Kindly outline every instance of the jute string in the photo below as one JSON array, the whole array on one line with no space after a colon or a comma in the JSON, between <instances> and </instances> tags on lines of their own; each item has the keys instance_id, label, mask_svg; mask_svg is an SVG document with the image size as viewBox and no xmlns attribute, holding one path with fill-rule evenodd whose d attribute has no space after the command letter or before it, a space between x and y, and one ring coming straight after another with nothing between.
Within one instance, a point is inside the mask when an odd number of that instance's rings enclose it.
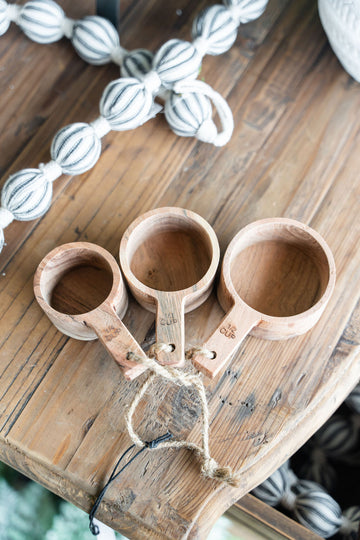
<instances>
[{"instance_id":1,"label":"jute string","mask_svg":"<svg viewBox=\"0 0 360 540\"><path fill-rule=\"evenodd\" d=\"M136 393L125 415L125 421L129 435L133 442L138 447L142 448L147 445L138 435L135 431L133 425L133 417L139 403L149 388L158 376L167 379L175 384L187 387L192 387L196 390L200 400L202 420L202 428L201 432L202 440L202 447L196 444L185 440L168 440L158 444L156 448L175 448L180 449L185 448L195 453L201 463L201 475L207 478L215 479L232 486L237 486L239 481L238 474L234 473L230 467L221 467L210 454L209 443L209 412L205 388L199 373L187 373L176 368L159 364L155 359L160 351L170 352L171 346L159 343L152 346L147 357L141 357L131 352L128 353L127 358L143 365L147 367L150 372L148 376Z\"/></svg>"}]
</instances>

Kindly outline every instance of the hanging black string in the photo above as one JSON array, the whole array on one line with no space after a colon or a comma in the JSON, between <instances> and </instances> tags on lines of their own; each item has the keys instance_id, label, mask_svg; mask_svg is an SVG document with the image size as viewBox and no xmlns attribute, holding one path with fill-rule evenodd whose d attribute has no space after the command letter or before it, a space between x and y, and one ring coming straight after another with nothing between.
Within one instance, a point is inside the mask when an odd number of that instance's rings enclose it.
<instances>
[{"instance_id":1,"label":"hanging black string","mask_svg":"<svg viewBox=\"0 0 360 540\"><path fill-rule=\"evenodd\" d=\"M174 436L169 432L151 441L145 442L145 446L138 451L119 471L118 468L121 462L125 457L135 446L135 444L131 445L121 456L117 462L107 482L101 491L94 504L89 514L89 526L91 533L95 536L100 533L99 527L94 523L95 514L109 486L144 450L149 449L155 449L160 443L169 440Z\"/></svg>"}]
</instances>

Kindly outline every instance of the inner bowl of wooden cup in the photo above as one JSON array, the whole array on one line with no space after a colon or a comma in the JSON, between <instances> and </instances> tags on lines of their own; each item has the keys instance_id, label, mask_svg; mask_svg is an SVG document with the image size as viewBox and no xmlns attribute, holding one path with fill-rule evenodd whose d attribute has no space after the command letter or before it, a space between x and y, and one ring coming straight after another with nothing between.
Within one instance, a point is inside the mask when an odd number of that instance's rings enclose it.
<instances>
[{"instance_id":1,"label":"inner bowl of wooden cup","mask_svg":"<svg viewBox=\"0 0 360 540\"><path fill-rule=\"evenodd\" d=\"M68 315L79 315L92 311L108 299L112 291L114 283L112 266L103 255L91 249L82 247L70 247L58 251L47 261L42 270L40 280L40 288L43 299L56 312Z\"/></svg>"},{"instance_id":2,"label":"inner bowl of wooden cup","mask_svg":"<svg viewBox=\"0 0 360 540\"><path fill-rule=\"evenodd\" d=\"M134 285L146 292L157 291L168 292L181 291L192 288L204 278L209 270L214 256L213 244L207 230L198 222L180 213L170 214L154 214L143 220L132 230L127 242L125 254L127 265L132 275L130 279Z\"/></svg>"},{"instance_id":3,"label":"inner bowl of wooden cup","mask_svg":"<svg viewBox=\"0 0 360 540\"><path fill-rule=\"evenodd\" d=\"M331 293L333 282L330 283L330 268L333 264L331 252L321 237L310 228L289 220L282 222L280 218L279 221L269 220L264 220L247 227L236 236L232 242L230 258L227 262L229 266L229 275L231 283L237 294L245 303L253 309L268 317L292 317L313 309Z\"/></svg>"}]
</instances>

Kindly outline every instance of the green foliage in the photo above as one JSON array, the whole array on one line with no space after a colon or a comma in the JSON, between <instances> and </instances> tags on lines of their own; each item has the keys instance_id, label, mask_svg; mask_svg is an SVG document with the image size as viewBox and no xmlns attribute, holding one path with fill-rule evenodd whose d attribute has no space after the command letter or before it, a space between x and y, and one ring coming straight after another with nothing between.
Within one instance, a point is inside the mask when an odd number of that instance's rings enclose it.
<instances>
[{"instance_id":1,"label":"green foliage","mask_svg":"<svg viewBox=\"0 0 360 540\"><path fill-rule=\"evenodd\" d=\"M45 537L46 532L52 524L53 516L55 512L55 506L54 499L49 492L36 483L32 482L27 483L22 489L17 490L10 486L4 478L0 478L0 540L38 540Z\"/></svg>"},{"instance_id":2,"label":"green foliage","mask_svg":"<svg viewBox=\"0 0 360 540\"><path fill-rule=\"evenodd\" d=\"M90 540L94 538L89 531L89 518L87 514L69 503L62 501L40 485L27 479L9 467L0 462L0 540ZM116 539L121 540L126 538L116 532Z\"/></svg>"},{"instance_id":3,"label":"green foliage","mask_svg":"<svg viewBox=\"0 0 360 540\"><path fill-rule=\"evenodd\" d=\"M84 512L66 502L61 502L59 514L54 516L52 528L47 533L44 540L88 540L92 537L88 527L89 521L88 515Z\"/></svg>"}]
</instances>

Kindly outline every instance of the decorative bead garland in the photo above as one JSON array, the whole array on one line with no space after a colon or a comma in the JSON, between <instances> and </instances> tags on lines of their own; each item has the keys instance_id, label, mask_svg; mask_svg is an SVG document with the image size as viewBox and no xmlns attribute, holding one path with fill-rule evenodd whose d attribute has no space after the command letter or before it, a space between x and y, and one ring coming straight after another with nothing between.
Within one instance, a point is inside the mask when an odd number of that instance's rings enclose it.
<instances>
[{"instance_id":1,"label":"decorative bead garland","mask_svg":"<svg viewBox=\"0 0 360 540\"><path fill-rule=\"evenodd\" d=\"M148 51L141 49L130 52L121 47L117 31L109 21L97 16L86 16L78 22L67 18L63 10L52 0L30 0L22 6L8 3L4 0L0 0L0 35L6 32L11 22L15 22L30 39L39 43L51 43L65 37L69 38L78 54L85 60L98 66L112 61L120 65L125 76L111 82L105 89L100 102L100 116L91 123L75 123L64 127L56 134L51 146L51 161L34 169L24 169L9 177L2 188L0 214L0 252L4 244L3 230L14 220L26 221L37 219L47 211L51 203L53 181L63 174L81 174L92 168L100 157L101 149L101 138L111 130L120 131L134 129L156 115L162 108L153 101L158 94L165 98L165 117L176 134L183 136L194 136L200 140L221 146L227 143L233 131L233 121L231 112L225 100L206 83L196 80L205 54L217 55L226 52L234 43L239 25L261 16L269 0L223 0L223 5L214 5L206 8L195 18L192 29L193 43L177 39L168 40L154 56ZM212 119L212 101L221 120L222 132L219 133Z\"/></svg>"},{"instance_id":2,"label":"decorative bead garland","mask_svg":"<svg viewBox=\"0 0 360 540\"><path fill-rule=\"evenodd\" d=\"M251 492L270 506L281 506L293 513L296 519L303 525L323 538L328 538L339 532L345 540L356 540L360 519L360 507L356 506L350 507L342 513L340 506L326 491L323 487L316 483L308 480L300 480L290 468L287 462L260 485Z\"/></svg>"},{"instance_id":3,"label":"decorative bead garland","mask_svg":"<svg viewBox=\"0 0 360 540\"><path fill-rule=\"evenodd\" d=\"M360 466L359 446L360 440L360 409L359 405L360 383L358 384L345 400L345 404L357 413L348 415L334 414L314 435L305 446L310 447L310 455L306 457L305 462L299 472L301 480L293 472L288 461L276 471L264 482L251 492L270 506L281 506L292 512L298 521L317 534L325 538L330 537L339 532L345 540L358 540L358 534L360 523L360 506L354 506L349 508L342 513L339 505L327 491L333 491L336 478L336 471L329 461L331 459L340 464L346 464L351 467L355 465Z\"/></svg>"}]
</instances>

